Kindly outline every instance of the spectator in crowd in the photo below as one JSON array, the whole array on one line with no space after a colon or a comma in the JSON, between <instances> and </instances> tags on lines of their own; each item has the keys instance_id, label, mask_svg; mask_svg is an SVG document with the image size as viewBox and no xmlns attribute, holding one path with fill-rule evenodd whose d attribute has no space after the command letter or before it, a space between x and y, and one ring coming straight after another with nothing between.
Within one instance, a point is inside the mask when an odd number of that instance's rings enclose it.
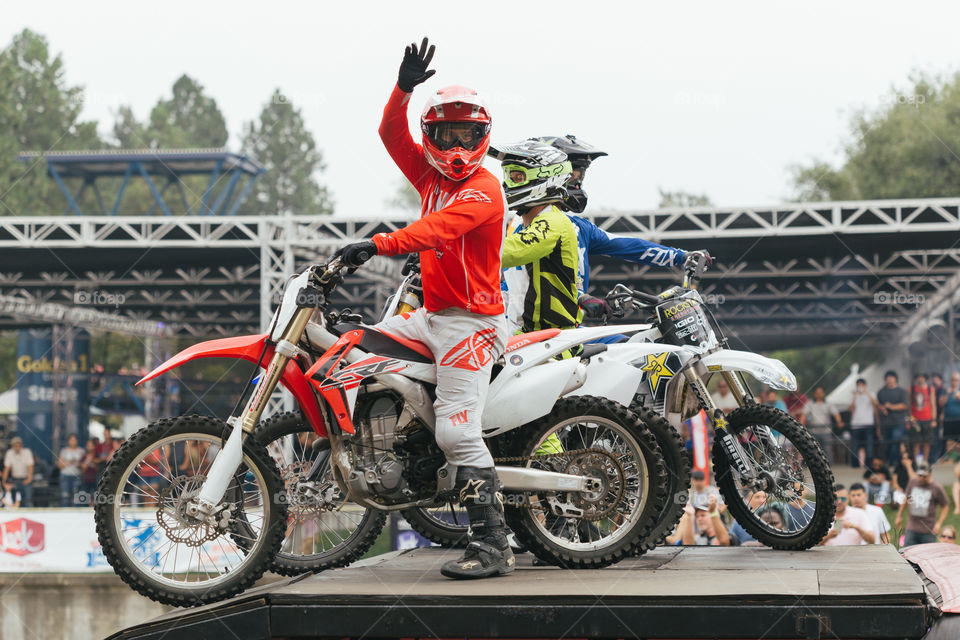
<instances>
[{"instance_id":1,"label":"spectator in crowd","mask_svg":"<svg viewBox=\"0 0 960 640\"><path fill-rule=\"evenodd\" d=\"M683 527L681 531L683 545L710 546L730 546L731 541L719 509L719 503L715 496L710 496L707 506L693 506L689 504L685 506L686 522L682 522ZM690 510L694 512L691 517Z\"/></svg>"},{"instance_id":2,"label":"spectator in crowd","mask_svg":"<svg viewBox=\"0 0 960 640\"><path fill-rule=\"evenodd\" d=\"M932 441L930 463L933 464L943 455L943 441L942 434L943 412L939 405L939 400L944 388L944 382L942 376L936 372L930 375L930 381L935 393L934 395L937 412L933 427Z\"/></svg>"},{"instance_id":3,"label":"spectator in crowd","mask_svg":"<svg viewBox=\"0 0 960 640\"><path fill-rule=\"evenodd\" d=\"M830 462L834 461L834 448L835 440L833 432L833 423L842 429L843 423L839 415L830 405L825 402L825 392L823 387L815 387L813 394L813 401L806 404L805 409L805 417L807 430L817 439Z\"/></svg>"},{"instance_id":4,"label":"spectator in crowd","mask_svg":"<svg viewBox=\"0 0 960 640\"><path fill-rule=\"evenodd\" d=\"M950 376L950 384L942 391L938 402L943 414L942 436L945 443L944 460L960 458L960 449L957 449L960 438L960 373L954 371Z\"/></svg>"},{"instance_id":5,"label":"spectator in crowd","mask_svg":"<svg viewBox=\"0 0 960 640\"><path fill-rule=\"evenodd\" d=\"M33 487L34 458L30 449L24 447L21 437L14 437L11 441L11 447L4 455L4 468L2 476L2 483L7 489L18 492L21 497L21 505L25 507L32 507Z\"/></svg>"},{"instance_id":6,"label":"spectator in crowd","mask_svg":"<svg viewBox=\"0 0 960 640\"><path fill-rule=\"evenodd\" d=\"M109 427L104 427L103 441L97 444L96 451L98 470L98 474L102 472L108 462L112 457L114 453L119 447L119 442L115 440Z\"/></svg>"},{"instance_id":7,"label":"spectator in crowd","mask_svg":"<svg viewBox=\"0 0 960 640\"><path fill-rule=\"evenodd\" d=\"M806 426L806 406L808 402L808 397L798 391L791 391L784 397L784 402L787 412L801 424Z\"/></svg>"},{"instance_id":8,"label":"spectator in crowd","mask_svg":"<svg viewBox=\"0 0 960 640\"><path fill-rule=\"evenodd\" d=\"M957 544L957 529L951 525L946 525L941 530L939 537L939 542L950 544Z\"/></svg>"},{"instance_id":9,"label":"spectator in crowd","mask_svg":"<svg viewBox=\"0 0 960 640\"><path fill-rule=\"evenodd\" d=\"M953 513L956 515L960 515L960 462L954 468L955 479L952 485L952 491L954 507Z\"/></svg>"},{"instance_id":10,"label":"spectator in crowd","mask_svg":"<svg viewBox=\"0 0 960 640\"><path fill-rule=\"evenodd\" d=\"M773 389L769 389L766 393L766 404L782 411L787 412L787 407L785 403L779 398L777 391Z\"/></svg>"},{"instance_id":11,"label":"spectator in crowd","mask_svg":"<svg viewBox=\"0 0 960 640\"><path fill-rule=\"evenodd\" d=\"M57 461L57 465L60 471L59 481L61 496L61 507L73 506L75 500L75 496L79 488L81 473L81 464L85 453L78 443L78 437L74 434L69 434L67 441L67 446L61 449L60 455Z\"/></svg>"},{"instance_id":12,"label":"spectator in crowd","mask_svg":"<svg viewBox=\"0 0 960 640\"><path fill-rule=\"evenodd\" d=\"M763 546L759 542L742 527L739 522L733 520L732 524L727 528L730 538L732 546ZM752 511L757 510L765 504L767 497L766 493L762 491L751 492L746 501L748 508ZM783 521L782 514L780 514L781 528ZM765 521L770 522L766 518Z\"/></svg>"},{"instance_id":13,"label":"spectator in crowd","mask_svg":"<svg viewBox=\"0 0 960 640\"><path fill-rule=\"evenodd\" d=\"M727 381L722 378L718 380L715 393L711 394L714 404L726 414L728 414L739 407L737 400L730 391Z\"/></svg>"},{"instance_id":14,"label":"spectator in crowd","mask_svg":"<svg viewBox=\"0 0 960 640\"><path fill-rule=\"evenodd\" d=\"M887 467L882 458L874 456L871 463L870 467L865 470L863 477L867 482L866 486L867 500L870 504L877 505L884 505L892 502L894 486L892 480L893 476L889 467Z\"/></svg>"},{"instance_id":15,"label":"spectator in crowd","mask_svg":"<svg viewBox=\"0 0 960 640\"><path fill-rule=\"evenodd\" d=\"M916 476L914 469L914 462L905 444L901 443L901 454L900 459L894 469L893 481L895 490L905 494L908 482Z\"/></svg>"},{"instance_id":16,"label":"spectator in crowd","mask_svg":"<svg viewBox=\"0 0 960 640\"><path fill-rule=\"evenodd\" d=\"M861 378L856 381L856 385L849 409L851 414L850 421L851 448L861 467L865 465L865 461L874 457L874 438L878 423L877 418L878 405L876 399L867 389L866 379Z\"/></svg>"},{"instance_id":17,"label":"spectator in crowd","mask_svg":"<svg viewBox=\"0 0 960 640\"><path fill-rule=\"evenodd\" d=\"M696 469L691 472L691 488L689 494L689 503L698 508L705 508L712 496L720 505L721 511L725 511L725 506L720 498L719 490L714 486L708 484L706 480L704 470Z\"/></svg>"},{"instance_id":18,"label":"spectator in crowd","mask_svg":"<svg viewBox=\"0 0 960 640\"><path fill-rule=\"evenodd\" d=\"M925 460L916 464L916 476L909 481L906 488L906 498L899 508L895 521L895 527L900 528L903 522L903 514L909 505L909 511L904 542L904 547L925 543L935 542L948 513L948 498L942 487L931 479L929 465ZM941 508L938 516L937 507Z\"/></svg>"},{"instance_id":19,"label":"spectator in crowd","mask_svg":"<svg viewBox=\"0 0 960 640\"><path fill-rule=\"evenodd\" d=\"M89 438L86 443L84 456L81 462L81 494L88 505L92 505L92 498L96 490L99 474L99 464L97 460L97 448L98 442L96 438Z\"/></svg>"},{"instance_id":20,"label":"spectator in crowd","mask_svg":"<svg viewBox=\"0 0 960 640\"><path fill-rule=\"evenodd\" d=\"M848 546L868 544L873 544L875 538L872 525L865 511L849 505L849 495L844 485L837 483L834 487L836 494L836 514L834 524L826 536L820 543L821 545L836 546Z\"/></svg>"},{"instance_id":21,"label":"spectator in crowd","mask_svg":"<svg viewBox=\"0 0 960 640\"><path fill-rule=\"evenodd\" d=\"M888 463L893 464L897 461L899 446L904 440L906 432L906 420L909 407L909 400L907 392L899 386L896 371L886 371L885 378L885 386L879 390L876 397L879 407L879 420L882 433L883 447Z\"/></svg>"},{"instance_id":22,"label":"spectator in crowd","mask_svg":"<svg viewBox=\"0 0 960 640\"><path fill-rule=\"evenodd\" d=\"M918 372L915 376L910 396L912 427L908 440L915 458L922 455L924 460L930 460L931 446L937 414L937 398L935 389L927 381L926 375Z\"/></svg>"},{"instance_id":23,"label":"spectator in crowd","mask_svg":"<svg viewBox=\"0 0 960 640\"><path fill-rule=\"evenodd\" d=\"M159 493L169 472L170 467L168 450L166 446L155 448L143 457L141 462L135 470L135 483L141 488L140 495L141 502L148 506L156 505L159 501Z\"/></svg>"},{"instance_id":24,"label":"spectator in crowd","mask_svg":"<svg viewBox=\"0 0 960 640\"><path fill-rule=\"evenodd\" d=\"M848 493L851 506L865 511L871 523L874 535L874 544L890 544L889 532L891 528L886 516L882 508L878 506L868 503L868 494L863 484L859 483L855 483L851 485Z\"/></svg>"}]
</instances>

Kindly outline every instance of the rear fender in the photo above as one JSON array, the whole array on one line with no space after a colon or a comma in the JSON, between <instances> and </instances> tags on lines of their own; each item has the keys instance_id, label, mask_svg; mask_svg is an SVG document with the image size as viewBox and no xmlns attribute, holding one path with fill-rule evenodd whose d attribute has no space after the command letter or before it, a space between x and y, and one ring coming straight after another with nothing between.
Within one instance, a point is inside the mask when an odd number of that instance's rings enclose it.
<instances>
[{"instance_id":1,"label":"rear fender","mask_svg":"<svg viewBox=\"0 0 960 640\"><path fill-rule=\"evenodd\" d=\"M188 362L202 358L220 358L241 359L256 363L261 361L261 368L266 368L274 354L273 345L267 345L266 352L263 351L266 338L266 334L225 338L198 343L180 352L153 370L135 384L140 385ZM324 437L327 435L322 415L317 400L305 374L301 371L295 360L289 360L282 374L281 382L295 398L305 418L317 434Z\"/></svg>"},{"instance_id":2,"label":"rear fender","mask_svg":"<svg viewBox=\"0 0 960 640\"><path fill-rule=\"evenodd\" d=\"M490 387L481 420L485 437L499 434L547 415L552 409L558 398L569 385L576 383L578 376L582 376L585 370L580 359L575 357L563 360L552 360L522 371L510 374L499 373L497 379L509 374L509 381L505 384Z\"/></svg>"}]
</instances>

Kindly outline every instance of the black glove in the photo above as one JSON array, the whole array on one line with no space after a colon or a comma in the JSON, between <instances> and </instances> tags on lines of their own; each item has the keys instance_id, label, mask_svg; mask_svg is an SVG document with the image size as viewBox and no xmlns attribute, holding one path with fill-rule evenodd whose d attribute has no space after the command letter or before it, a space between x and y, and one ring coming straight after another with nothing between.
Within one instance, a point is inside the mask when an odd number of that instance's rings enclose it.
<instances>
[{"instance_id":1,"label":"black glove","mask_svg":"<svg viewBox=\"0 0 960 640\"><path fill-rule=\"evenodd\" d=\"M435 46L431 45L427 48L428 40L425 36L418 50L416 42L406 47L405 52L399 71L397 86L406 93L411 93L416 85L420 84L435 74L435 70L427 70L435 51Z\"/></svg>"},{"instance_id":2,"label":"black glove","mask_svg":"<svg viewBox=\"0 0 960 640\"><path fill-rule=\"evenodd\" d=\"M585 294L578 298L578 304L584 311L587 316L591 318L597 318L609 315L611 311L610 307L605 299L599 298Z\"/></svg>"},{"instance_id":3,"label":"black glove","mask_svg":"<svg viewBox=\"0 0 960 640\"><path fill-rule=\"evenodd\" d=\"M353 268L360 266L377 254L377 248L374 242L369 240L365 240L344 246L336 251L331 258L331 260L339 257L343 266Z\"/></svg>"},{"instance_id":4,"label":"black glove","mask_svg":"<svg viewBox=\"0 0 960 640\"><path fill-rule=\"evenodd\" d=\"M690 251L686 252L685 265L690 264L695 264L699 259L701 255L705 256L704 267L712 266L714 262L714 258L705 250L699 250L695 251Z\"/></svg>"}]
</instances>

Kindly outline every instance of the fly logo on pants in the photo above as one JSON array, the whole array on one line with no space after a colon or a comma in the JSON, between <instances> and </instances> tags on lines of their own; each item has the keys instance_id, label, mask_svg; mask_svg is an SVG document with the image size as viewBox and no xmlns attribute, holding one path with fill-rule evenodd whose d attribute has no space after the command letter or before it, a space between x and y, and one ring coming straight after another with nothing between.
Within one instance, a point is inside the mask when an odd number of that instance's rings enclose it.
<instances>
[{"instance_id":1,"label":"fly logo on pants","mask_svg":"<svg viewBox=\"0 0 960 640\"><path fill-rule=\"evenodd\" d=\"M468 413L467 409L462 411L454 414L449 418L453 426L463 425L468 423Z\"/></svg>"},{"instance_id":2,"label":"fly logo on pants","mask_svg":"<svg viewBox=\"0 0 960 640\"><path fill-rule=\"evenodd\" d=\"M441 366L449 366L472 371L477 371L488 363L491 358L491 352L495 345L496 335L496 328L488 328L476 332L453 347L443 358L440 363Z\"/></svg>"}]
</instances>

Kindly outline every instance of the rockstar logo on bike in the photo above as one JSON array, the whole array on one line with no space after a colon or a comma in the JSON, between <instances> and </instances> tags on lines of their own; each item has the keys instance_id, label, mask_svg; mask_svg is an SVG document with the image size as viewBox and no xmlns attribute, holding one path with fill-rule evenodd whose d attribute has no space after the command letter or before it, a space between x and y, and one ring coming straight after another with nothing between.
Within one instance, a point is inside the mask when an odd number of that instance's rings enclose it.
<instances>
[{"instance_id":1,"label":"rockstar logo on bike","mask_svg":"<svg viewBox=\"0 0 960 640\"><path fill-rule=\"evenodd\" d=\"M673 377L674 372L670 370L666 363L669 352L664 352L658 355L652 354L648 354L646 363L640 370L649 372L649 378L652 392L656 394L662 377L667 380Z\"/></svg>"}]
</instances>

